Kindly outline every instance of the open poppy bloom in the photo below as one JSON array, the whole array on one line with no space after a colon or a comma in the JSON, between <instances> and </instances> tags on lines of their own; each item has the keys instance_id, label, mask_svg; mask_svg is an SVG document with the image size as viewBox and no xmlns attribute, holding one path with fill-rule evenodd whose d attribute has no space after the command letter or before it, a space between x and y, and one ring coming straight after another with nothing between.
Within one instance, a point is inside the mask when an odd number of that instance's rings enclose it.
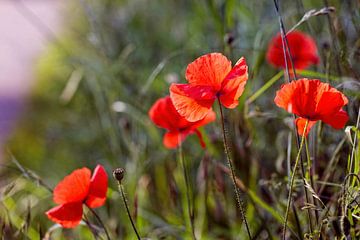
<instances>
[{"instance_id":1,"label":"open poppy bloom","mask_svg":"<svg viewBox=\"0 0 360 240\"><path fill-rule=\"evenodd\" d=\"M319 57L317 54L317 47L315 42L312 37L299 31L292 31L285 36L287 36L288 44L290 50L294 65L295 69L305 69L312 64L317 64L319 61ZM267 54L267 61L276 67L283 68L287 67L285 65L283 48L281 35L279 32L271 41L268 47ZM287 64L289 69L293 68L292 67L289 54L287 52Z\"/></svg>"},{"instance_id":2,"label":"open poppy bloom","mask_svg":"<svg viewBox=\"0 0 360 240\"><path fill-rule=\"evenodd\" d=\"M306 137L311 128L316 122L320 120L336 129L340 129L344 127L349 118L346 112L341 108L349 102L346 96L336 89L332 87L327 83L323 83L319 80L300 79L287 84L284 84L279 91L277 91L274 101L276 105L298 116L298 117L295 121L298 133L302 136L306 121L309 121L305 134Z\"/></svg>"},{"instance_id":3,"label":"open poppy bloom","mask_svg":"<svg viewBox=\"0 0 360 240\"><path fill-rule=\"evenodd\" d=\"M46 214L49 219L61 225L65 228L72 228L77 226L81 221L83 213L83 204L86 204L90 208L96 208L102 206L106 199L106 194L108 186L108 179L107 174L101 165L97 165L91 178L91 171L85 167L74 171L63 179L55 188L53 192L53 201L59 205L47 211Z\"/></svg>"},{"instance_id":4,"label":"open poppy bloom","mask_svg":"<svg viewBox=\"0 0 360 240\"><path fill-rule=\"evenodd\" d=\"M195 122L189 122L177 112L169 96L161 98L156 101L149 111L149 117L156 125L160 127L168 130L165 134L163 138L163 143L165 147L170 148L175 148L185 139L187 135L191 134L196 133L200 140L202 147L205 147L205 144L202 138L201 134L197 128L205 125L215 120L216 116L214 112L210 109L207 113L203 119Z\"/></svg>"},{"instance_id":5,"label":"open poppy bloom","mask_svg":"<svg viewBox=\"0 0 360 240\"><path fill-rule=\"evenodd\" d=\"M248 68L244 58L240 58L233 68L231 66L231 62L223 55L219 53L209 53L198 58L187 66L186 73L186 78L189 84L172 84L170 87L170 97L177 111L189 121L194 122L201 120L208 114L215 100L219 98L221 104L228 108L235 108L238 104L238 100L242 93L248 77Z\"/></svg>"}]
</instances>

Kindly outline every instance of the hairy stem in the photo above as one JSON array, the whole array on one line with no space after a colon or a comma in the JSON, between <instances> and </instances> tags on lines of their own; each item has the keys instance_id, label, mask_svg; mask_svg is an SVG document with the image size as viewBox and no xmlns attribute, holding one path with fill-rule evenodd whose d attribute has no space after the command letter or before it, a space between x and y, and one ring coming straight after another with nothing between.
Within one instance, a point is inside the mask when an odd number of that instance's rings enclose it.
<instances>
[{"instance_id":1,"label":"hairy stem","mask_svg":"<svg viewBox=\"0 0 360 240\"><path fill-rule=\"evenodd\" d=\"M121 182L119 180L118 183L118 188L121 194L124 205L128 216L131 223L133 229L136 235L138 240L141 240L141 238L137 230L134 222L131 216L131 214L128 206L126 197L125 195L123 186Z\"/></svg>"},{"instance_id":2,"label":"hairy stem","mask_svg":"<svg viewBox=\"0 0 360 240\"><path fill-rule=\"evenodd\" d=\"M243 203L241 199L239 189L237 188L236 181L235 173L230 154L229 146L227 142L226 132L224 120L224 116L222 106L220 102L220 100L218 97L218 102L220 111L222 128L223 135L223 139L225 152L230 170L231 170L231 178L232 180L235 193L237 202L241 215L243 221L246 227L247 232L249 239L252 239L251 234L248 223L246 218L244 209L243 208Z\"/></svg>"}]
</instances>

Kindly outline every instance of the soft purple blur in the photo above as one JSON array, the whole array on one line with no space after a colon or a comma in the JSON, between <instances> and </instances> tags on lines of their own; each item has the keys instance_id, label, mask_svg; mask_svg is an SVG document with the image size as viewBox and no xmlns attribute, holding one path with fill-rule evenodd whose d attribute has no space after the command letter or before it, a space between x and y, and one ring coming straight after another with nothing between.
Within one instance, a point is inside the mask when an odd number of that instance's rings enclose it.
<instances>
[{"instance_id":1,"label":"soft purple blur","mask_svg":"<svg viewBox=\"0 0 360 240\"><path fill-rule=\"evenodd\" d=\"M34 83L33 72L33 68L37 58L41 52L46 46L51 37L50 31L54 34L59 27L60 17L60 0L0 0L0 153L3 144L13 128L16 121L25 105L25 99L29 94L31 87Z\"/></svg>"}]
</instances>

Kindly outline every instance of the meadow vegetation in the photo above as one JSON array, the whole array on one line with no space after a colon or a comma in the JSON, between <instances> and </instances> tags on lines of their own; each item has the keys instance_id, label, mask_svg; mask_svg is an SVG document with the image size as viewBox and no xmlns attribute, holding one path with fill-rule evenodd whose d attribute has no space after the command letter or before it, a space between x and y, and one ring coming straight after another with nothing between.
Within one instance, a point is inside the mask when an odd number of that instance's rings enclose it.
<instances>
[{"instance_id":1,"label":"meadow vegetation","mask_svg":"<svg viewBox=\"0 0 360 240\"><path fill-rule=\"evenodd\" d=\"M360 45L360 3L356 1L315 0L304 1L166 0L149 1L141 0L70 0L64 13L65 27L60 37L56 37L36 65L37 82L26 109L5 148L6 160L1 166L0 236L4 239L136 239L133 223L142 239L250 239L244 223L246 219L252 239L360 239L360 151L359 147ZM220 94L214 95L213 118L194 127L178 120L172 124L181 124L177 141L163 145L163 135L173 129L160 125L170 110L149 112L156 101L174 92L177 84L187 84L186 75L188 65L201 56L215 52L220 53L233 62L231 68L236 68L238 59L245 56L248 74L246 84L236 106L221 100ZM98 208L84 207L83 220L74 228L64 228L50 220L44 213L55 206L52 192L59 182L76 169L88 167L86 181L90 185L89 174L102 165L108 176L108 186L105 204ZM331 108L338 96L343 100L331 114L311 116L274 100L282 86L296 78L318 79L322 83L327 83L339 92L323 104L326 109ZM286 66L272 63L268 55L269 45L277 34L282 47L286 40L283 32L301 32L312 39L314 45L307 45L295 55L302 57L288 59ZM340 126L328 123L342 107L349 119ZM293 122L298 117L305 119L301 126L310 131L307 137ZM123 168L125 172L120 181L112 178L112 170ZM313 96L308 93L295 95L296 100L314 96L321 90L316 90ZM180 115L191 122L202 120L187 116L184 110ZM306 66L295 65L304 58L312 58ZM291 47L300 50L304 39ZM284 56L281 51L276 58L284 64ZM39 27L39 31L51 37L47 29ZM175 112L183 104L174 102ZM79 199L84 202L89 196L85 194ZM124 197L130 214L125 210ZM295 73L290 69L293 63L296 69Z\"/></svg>"}]
</instances>

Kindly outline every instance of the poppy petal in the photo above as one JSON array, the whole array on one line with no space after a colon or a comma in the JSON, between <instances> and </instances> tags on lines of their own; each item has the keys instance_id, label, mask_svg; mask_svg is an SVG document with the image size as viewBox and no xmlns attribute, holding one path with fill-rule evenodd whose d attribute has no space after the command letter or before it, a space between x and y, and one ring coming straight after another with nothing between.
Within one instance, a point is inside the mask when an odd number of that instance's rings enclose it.
<instances>
[{"instance_id":1,"label":"poppy petal","mask_svg":"<svg viewBox=\"0 0 360 240\"><path fill-rule=\"evenodd\" d=\"M292 102L294 93L296 90L296 81L292 81L291 83L282 85L280 90L277 91L276 94L274 101L277 106L282 108L291 113L294 113L293 109L293 105Z\"/></svg>"},{"instance_id":2,"label":"poppy petal","mask_svg":"<svg viewBox=\"0 0 360 240\"><path fill-rule=\"evenodd\" d=\"M163 139L163 143L165 147L171 149L176 148L179 144L179 140L180 132L176 131L171 131L166 133L165 132ZM184 138L184 136L181 137ZM184 140L183 138L182 140Z\"/></svg>"},{"instance_id":3,"label":"poppy petal","mask_svg":"<svg viewBox=\"0 0 360 240\"><path fill-rule=\"evenodd\" d=\"M341 110L335 114L324 116L321 120L327 124L328 124L334 128L336 129L340 129L343 128L349 119L349 117L347 113L343 110Z\"/></svg>"},{"instance_id":4,"label":"poppy petal","mask_svg":"<svg viewBox=\"0 0 360 240\"><path fill-rule=\"evenodd\" d=\"M216 94L212 87L206 86L193 86L189 84L172 84L170 87L170 96L173 104L178 113L182 116L186 118L187 121L194 122L203 119L208 113L216 98Z\"/></svg>"},{"instance_id":5,"label":"poppy petal","mask_svg":"<svg viewBox=\"0 0 360 240\"><path fill-rule=\"evenodd\" d=\"M68 203L73 202L82 202L86 197L89 191L91 171L87 168L83 168L73 171L71 174L67 176L55 187L53 199L55 203L60 204Z\"/></svg>"},{"instance_id":6,"label":"poppy petal","mask_svg":"<svg viewBox=\"0 0 360 240\"><path fill-rule=\"evenodd\" d=\"M47 217L51 220L61 225L65 228L73 228L77 226L80 222L82 218L83 211L81 202L75 202L73 203L69 203L60 205L51 209L46 212Z\"/></svg>"},{"instance_id":7,"label":"poppy petal","mask_svg":"<svg viewBox=\"0 0 360 240\"><path fill-rule=\"evenodd\" d=\"M186 78L190 84L195 85L212 86L216 90L220 90L222 82L226 76L231 70L231 63L225 56L220 53L212 53L201 56L187 66L186 73Z\"/></svg>"},{"instance_id":8,"label":"poppy petal","mask_svg":"<svg viewBox=\"0 0 360 240\"><path fill-rule=\"evenodd\" d=\"M166 97L158 99L149 110L149 116L152 121L159 127L164 128L170 131L174 131L174 130L186 128L189 124L192 124L179 114L176 110L169 96L166 96Z\"/></svg>"},{"instance_id":9,"label":"poppy petal","mask_svg":"<svg viewBox=\"0 0 360 240\"><path fill-rule=\"evenodd\" d=\"M318 80L311 80L304 78L282 85L281 89L276 92L276 96L274 100L275 104L280 107L291 113L304 117L310 117L314 120L316 120L312 118L316 117L316 107L318 99L319 85L322 83Z\"/></svg>"},{"instance_id":10,"label":"poppy petal","mask_svg":"<svg viewBox=\"0 0 360 240\"><path fill-rule=\"evenodd\" d=\"M295 69L304 69L313 64L317 64L319 61L319 57L317 53L317 47L314 39L310 36L299 31L293 31L287 34L287 39ZM266 57L268 62L277 67L285 68L284 52L283 51L281 34L279 33L270 41ZM293 68L292 67L289 54L287 54L287 64L289 68Z\"/></svg>"},{"instance_id":11,"label":"poppy petal","mask_svg":"<svg viewBox=\"0 0 360 240\"><path fill-rule=\"evenodd\" d=\"M317 105L316 109L316 113L322 116L331 115L337 113L348 102L345 96L340 92L334 89L333 91L325 92L321 94L321 97Z\"/></svg>"},{"instance_id":12,"label":"poppy petal","mask_svg":"<svg viewBox=\"0 0 360 240\"><path fill-rule=\"evenodd\" d=\"M211 122L215 121L216 117L216 113L211 109L210 109L206 116L203 119L193 123L193 124L190 128L190 130L194 130L205 125L209 124Z\"/></svg>"},{"instance_id":13,"label":"poppy petal","mask_svg":"<svg viewBox=\"0 0 360 240\"><path fill-rule=\"evenodd\" d=\"M94 171L90 182L90 186L88 196L86 200L86 205L90 207L90 208L94 208L99 207L103 205L106 199L106 195L108 186L108 178L107 174L105 170L101 165L97 165L97 166Z\"/></svg>"},{"instance_id":14,"label":"poppy petal","mask_svg":"<svg viewBox=\"0 0 360 240\"><path fill-rule=\"evenodd\" d=\"M206 147L206 145L203 139L203 137L201 133L198 129L195 129L195 132L199 139L201 147L204 148Z\"/></svg>"},{"instance_id":15,"label":"poppy petal","mask_svg":"<svg viewBox=\"0 0 360 240\"><path fill-rule=\"evenodd\" d=\"M308 119L302 118L300 117L295 120L295 122L297 129L299 135L302 136L303 136L304 132L304 128L305 128L306 121L308 121ZM306 129L305 136L307 136L312 127L316 124L316 121L309 121L308 125Z\"/></svg>"},{"instance_id":16,"label":"poppy petal","mask_svg":"<svg viewBox=\"0 0 360 240\"><path fill-rule=\"evenodd\" d=\"M228 75L227 75L222 84L222 87L220 95L220 101L225 107L230 108L235 108L238 104L238 99L241 95L243 93L246 82L248 78L248 68L245 60L242 56L238 61Z\"/></svg>"}]
</instances>

